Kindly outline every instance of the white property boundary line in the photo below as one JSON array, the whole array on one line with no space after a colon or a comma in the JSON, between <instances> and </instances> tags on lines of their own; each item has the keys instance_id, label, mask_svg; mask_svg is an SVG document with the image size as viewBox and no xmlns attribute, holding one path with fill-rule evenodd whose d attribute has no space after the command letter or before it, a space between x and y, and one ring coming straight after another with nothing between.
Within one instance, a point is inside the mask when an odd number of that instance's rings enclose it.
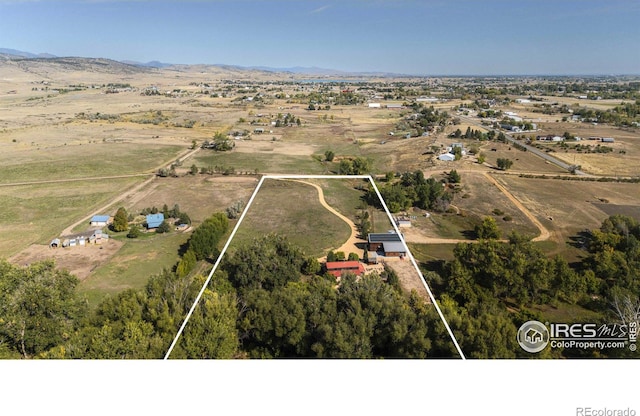
<instances>
[{"instance_id":1,"label":"white property boundary line","mask_svg":"<svg viewBox=\"0 0 640 416\"><path fill-rule=\"evenodd\" d=\"M217 259L203 286L197 296L193 304L184 320L166 354L164 360L168 359L171 353L202 296L212 277L219 265L230 244L262 185L265 179L366 179L370 181L395 231L400 237L402 244L408 255L426 290L457 350L463 360L467 360L441 311L427 283L407 245L403 236L392 217L390 212L373 179L370 175L264 175L260 180L227 241Z\"/></svg>"}]
</instances>

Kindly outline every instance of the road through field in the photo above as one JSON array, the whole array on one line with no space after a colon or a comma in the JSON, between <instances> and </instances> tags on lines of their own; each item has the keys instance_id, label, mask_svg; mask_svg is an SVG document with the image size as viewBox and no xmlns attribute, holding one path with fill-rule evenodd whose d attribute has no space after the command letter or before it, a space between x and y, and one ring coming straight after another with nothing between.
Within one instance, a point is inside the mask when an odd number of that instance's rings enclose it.
<instances>
[{"instance_id":1,"label":"road through field","mask_svg":"<svg viewBox=\"0 0 640 416\"><path fill-rule=\"evenodd\" d=\"M154 169L153 173L144 173L124 176L122 177L145 176L153 175L148 179L124 192L115 199L109 202L105 205L95 210L63 230L60 235L64 236L73 234L73 229L79 226L80 224L88 222L89 219L95 215L104 214L111 206L132 196L139 192L141 190L149 187L150 185L157 177L155 173L159 168L166 167L167 162L165 162ZM178 157L178 161L182 162L192 156L201 149L198 147L194 149L191 149L182 155ZM57 182L81 180L87 180L86 179L79 179L61 180ZM103 177L101 178L91 178L94 179L110 179L114 177Z\"/></svg>"},{"instance_id":2,"label":"road through field","mask_svg":"<svg viewBox=\"0 0 640 416\"><path fill-rule=\"evenodd\" d=\"M340 247L334 250L336 252L342 251L347 255L352 252L358 254L360 257L360 252L362 249L358 248L356 244L360 243L364 244L366 241L358 237L358 231L356 225L347 217L336 210L325 201L323 189L319 185L301 180L290 179L292 181L302 183L314 187L317 191L320 204L326 209L349 225L351 233L347 241Z\"/></svg>"},{"instance_id":3,"label":"road through field","mask_svg":"<svg viewBox=\"0 0 640 416\"><path fill-rule=\"evenodd\" d=\"M499 183L496 179L487 172L482 172L488 181L494 185L538 228L540 234L531 240L533 241L547 241L551 236L550 231L503 185ZM426 236L410 229L405 232L405 241L408 243L427 244L446 244L469 243L473 243L480 240L452 239ZM506 242L508 240L498 240ZM472 172L477 173L477 171L469 171Z\"/></svg>"},{"instance_id":4,"label":"road through field","mask_svg":"<svg viewBox=\"0 0 640 416\"><path fill-rule=\"evenodd\" d=\"M549 239L551 235L549 231L527 208L518 200L513 196L513 194L488 173L484 173L484 176L492 183L515 205L540 231L540 235L532 239L532 241L545 241Z\"/></svg>"}]
</instances>

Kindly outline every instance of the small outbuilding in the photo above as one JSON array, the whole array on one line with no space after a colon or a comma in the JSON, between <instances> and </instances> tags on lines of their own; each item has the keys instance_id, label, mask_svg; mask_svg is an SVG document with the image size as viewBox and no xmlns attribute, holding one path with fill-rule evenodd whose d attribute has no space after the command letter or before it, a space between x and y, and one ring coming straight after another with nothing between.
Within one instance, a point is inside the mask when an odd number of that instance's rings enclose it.
<instances>
[{"instance_id":1,"label":"small outbuilding","mask_svg":"<svg viewBox=\"0 0 640 416\"><path fill-rule=\"evenodd\" d=\"M444 161L455 161L455 155L451 153L445 153L438 156L438 158L439 160Z\"/></svg>"},{"instance_id":2,"label":"small outbuilding","mask_svg":"<svg viewBox=\"0 0 640 416\"><path fill-rule=\"evenodd\" d=\"M105 226L109 223L110 217L109 215L95 215L91 218L90 225L93 226L103 227Z\"/></svg>"}]
</instances>

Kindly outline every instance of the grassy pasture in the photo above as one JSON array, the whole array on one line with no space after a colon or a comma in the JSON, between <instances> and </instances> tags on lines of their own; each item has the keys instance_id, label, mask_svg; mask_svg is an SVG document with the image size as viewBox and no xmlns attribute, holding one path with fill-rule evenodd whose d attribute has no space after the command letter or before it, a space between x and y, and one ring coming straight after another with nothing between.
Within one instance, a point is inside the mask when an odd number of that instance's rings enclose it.
<instances>
[{"instance_id":1,"label":"grassy pasture","mask_svg":"<svg viewBox=\"0 0 640 416\"><path fill-rule=\"evenodd\" d=\"M636 206L640 205L640 197L637 184L578 181L569 181L550 179L540 179L522 178L510 175L500 175L495 178L507 187L547 228L556 233L558 241L566 241L569 237L586 228L598 228L603 220L609 216L593 203L601 203L600 199L607 199L611 205L625 205Z\"/></svg>"},{"instance_id":2,"label":"grassy pasture","mask_svg":"<svg viewBox=\"0 0 640 416\"><path fill-rule=\"evenodd\" d=\"M107 203L126 189L143 180L143 178L124 178L105 181L97 180L22 186L14 186L0 187L0 199L3 203L3 208L0 212L0 256L10 256L31 244L48 244L66 226L83 217L86 213Z\"/></svg>"},{"instance_id":3,"label":"grassy pasture","mask_svg":"<svg viewBox=\"0 0 640 416\"><path fill-rule=\"evenodd\" d=\"M130 143L98 143L89 145L75 146L65 146L44 150L30 149L25 151L8 153L0 157L0 183L8 183L80 178L134 174L151 171L163 163L170 161L186 148L179 146L141 146Z\"/></svg>"},{"instance_id":4,"label":"grassy pasture","mask_svg":"<svg viewBox=\"0 0 640 416\"><path fill-rule=\"evenodd\" d=\"M201 153L196 156L193 161L198 167L219 166L232 167L237 171L253 172L257 169L259 173L280 173L303 174L324 174L325 170L322 164L310 156L300 156L294 155L258 153L222 152L218 152L210 151Z\"/></svg>"},{"instance_id":5,"label":"grassy pasture","mask_svg":"<svg viewBox=\"0 0 640 416\"><path fill-rule=\"evenodd\" d=\"M494 217L503 236L507 236L510 232L514 231L532 236L536 236L540 233L535 226L498 188L488 181L485 175L465 172L461 174L462 189L453 202L454 205L460 209L462 213L474 215L481 218L489 216ZM503 214L492 212L496 209L503 212ZM503 219L507 216L511 216L511 221Z\"/></svg>"},{"instance_id":6,"label":"grassy pasture","mask_svg":"<svg viewBox=\"0 0 640 416\"><path fill-rule=\"evenodd\" d=\"M302 248L308 256L321 257L329 249L338 247L348 239L350 234L350 229L347 224L327 210L319 203L317 191L312 186L290 181L266 180L248 210L233 240L231 247L248 243L258 236L270 233L275 233L286 236L290 242Z\"/></svg>"},{"instance_id":7,"label":"grassy pasture","mask_svg":"<svg viewBox=\"0 0 640 416\"><path fill-rule=\"evenodd\" d=\"M352 179L354 180L344 179L329 179L327 180L309 180L307 181L319 184L323 189L324 195L326 202L339 212L349 218L355 223L357 223L356 215L361 210L357 209L363 204L361 198L364 194L364 191L360 191L355 187L362 184L365 188L368 184L368 180Z\"/></svg>"},{"instance_id":8,"label":"grassy pasture","mask_svg":"<svg viewBox=\"0 0 640 416\"><path fill-rule=\"evenodd\" d=\"M128 211L139 212L144 208L156 206L160 210L165 203L171 209L175 204L179 204L180 210L188 214L195 226L217 212L223 212L228 207L238 201L248 202L249 197L257 185L258 181L254 176L240 177L211 176L198 174L194 176L189 175L176 178L159 178L152 183L149 188L132 197L125 205Z\"/></svg>"},{"instance_id":9,"label":"grassy pasture","mask_svg":"<svg viewBox=\"0 0 640 416\"><path fill-rule=\"evenodd\" d=\"M78 288L80 295L86 297L91 306L95 306L108 295L114 295L129 288L138 289L143 288L151 276L159 273L165 268L170 269L179 261L178 248L187 241L191 234L185 233L171 232L166 234L157 235L136 239L128 239L123 235L115 238L125 242L113 259L109 262L99 267L86 279L81 282Z\"/></svg>"}]
</instances>

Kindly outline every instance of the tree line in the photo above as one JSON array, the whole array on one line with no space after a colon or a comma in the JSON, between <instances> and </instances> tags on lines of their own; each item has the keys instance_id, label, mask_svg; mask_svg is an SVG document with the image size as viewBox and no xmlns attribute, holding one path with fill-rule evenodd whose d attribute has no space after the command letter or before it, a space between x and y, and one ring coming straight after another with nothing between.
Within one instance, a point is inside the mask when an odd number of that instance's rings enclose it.
<instances>
[{"instance_id":1,"label":"tree line","mask_svg":"<svg viewBox=\"0 0 640 416\"><path fill-rule=\"evenodd\" d=\"M359 358L394 357L405 358L454 357L456 352L435 309L416 294L405 295L400 288L398 277L390 270L358 280L351 274L345 273L338 288L334 277L322 272L317 261L306 256L282 236L266 235L236 249L225 258L211 280L172 353L171 358L279 358L302 357ZM205 276L181 267L186 261L217 256L216 246L227 225L227 217L221 213L213 216L195 231L182 258L174 270L166 270L150 278L142 290L128 289L103 301L92 311L76 293L78 279L49 262L35 263L27 267L14 266L5 261L0 263L0 358L67 358L134 359L162 358L205 281Z\"/></svg>"},{"instance_id":2,"label":"tree line","mask_svg":"<svg viewBox=\"0 0 640 416\"><path fill-rule=\"evenodd\" d=\"M605 220L599 229L584 232L581 237L588 253L580 262L571 265L561 256L548 257L526 237L513 232L506 243L494 240L500 235L491 235L476 244L458 244L454 250L454 259L444 264L441 275L431 272L425 274L439 296L439 303L465 354L470 357L489 358L530 357L515 343L517 328L528 320L534 319L545 322L537 306L548 305L557 307L562 304L577 305L598 315L598 323L639 321L640 294L640 226L637 221L629 217L614 215ZM582 352L567 349L542 352L540 356L601 356L624 357L634 354L627 350L591 351ZM636 310L633 315L628 310Z\"/></svg>"}]
</instances>

